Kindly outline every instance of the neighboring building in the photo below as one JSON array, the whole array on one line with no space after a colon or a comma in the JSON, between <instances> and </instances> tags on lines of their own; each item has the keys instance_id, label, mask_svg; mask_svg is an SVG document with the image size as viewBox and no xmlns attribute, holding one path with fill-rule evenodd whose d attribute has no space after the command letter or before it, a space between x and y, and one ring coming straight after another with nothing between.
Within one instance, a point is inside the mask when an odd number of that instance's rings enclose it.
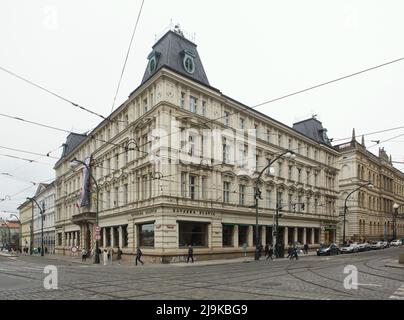
<instances>
[{"instance_id":1,"label":"neighboring building","mask_svg":"<svg viewBox=\"0 0 404 320\"><path fill-rule=\"evenodd\" d=\"M393 235L393 207L394 203L400 204L399 211L403 217L404 209L404 173L397 169L392 164L391 157L388 156L384 148L379 149L378 157L367 150L362 136L362 143L357 142L355 138L355 130L353 130L352 138L350 142L335 146L341 154L339 161L340 175L339 174L340 197L340 215L343 216L344 202L348 194L355 189L369 181L375 186L372 188L362 188L353 194L347 201L346 230L346 239L358 241L391 239ZM404 237L404 219L397 219L396 223L397 237Z\"/></svg>"},{"instance_id":2,"label":"neighboring building","mask_svg":"<svg viewBox=\"0 0 404 320\"><path fill-rule=\"evenodd\" d=\"M33 198L45 209L43 216L43 234L44 248L47 248L47 253L54 253L55 247L55 187L54 182L50 183L51 184L40 183ZM42 241L42 226L40 210L34 202L34 211L33 234L33 243L35 249L41 247Z\"/></svg>"},{"instance_id":3,"label":"neighboring building","mask_svg":"<svg viewBox=\"0 0 404 320\"><path fill-rule=\"evenodd\" d=\"M19 216L21 223L21 239L20 243L22 250L27 247L29 251L31 247L31 238L32 216L32 205L31 201L27 200L17 208L19 211Z\"/></svg>"},{"instance_id":4,"label":"neighboring building","mask_svg":"<svg viewBox=\"0 0 404 320\"><path fill-rule=\"evenodd\" d=\"M12 221L8 221L0 220L0 244L1 246L6 248L10 248L10 247L16 250L19 248L20 236L20 223L18 222Z\"/></svg>"},{"instance_id":5,"label":"neighboring building","mask_svg":"<svg viewBox=\"0 0 404 320\"><path fill-rule=\"evenodd\" d=\"M199 259L240 256L243 252L242 247L245 242L250 252L254 251L255 237L254 185L259 172L278 154L288 149L294 150L297 156L295 160L279 159L262 177L260 188L263 199L259 201L259 225L260 243L271 243L276 202L283 207L283 215L279 220L281 237L284 247L296 240L316 248L320 242L336 241L337 236L338 214L335 203L338 198L337 167L338 153L330 144L325 131L318 120L310 119L296 124L291 128L225 95L210 85L195 45L179 32L169 31L157 41L148 57L149 61L141 84L119 108L87 135L69 134L61 159L55 164L56 176L56 253L67 254L73 245L90 249L94 248L97 200L99 205L100 247L121 247L125 254L133 254L137 246L141 247L146 259L157 262L170 262L183 259L188 245L192 244ZM96 187L81 164L71 167L71 160L76 159L88 162L99 189L99 197L96 196Z\"/></svg>"}]
</instances>

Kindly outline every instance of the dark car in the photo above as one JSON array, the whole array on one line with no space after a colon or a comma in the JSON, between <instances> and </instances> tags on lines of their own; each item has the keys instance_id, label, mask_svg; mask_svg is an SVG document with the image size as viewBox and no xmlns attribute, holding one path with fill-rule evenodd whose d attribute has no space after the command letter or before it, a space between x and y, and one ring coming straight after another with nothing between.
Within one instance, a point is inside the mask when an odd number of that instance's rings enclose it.
<instances>
[{"instance_id":1,"label":"dark car","mask_svg":"<svg viewBox=\"0 0 404 320\"><path fill-rule=\"evenodd\" d=\"M322 244L318 250L317 248L317 254L318 256L323 255L327 255L340 254L340 251L338 247L335 243L330 243L332 244Z\"/></svg>"}]
</instances>

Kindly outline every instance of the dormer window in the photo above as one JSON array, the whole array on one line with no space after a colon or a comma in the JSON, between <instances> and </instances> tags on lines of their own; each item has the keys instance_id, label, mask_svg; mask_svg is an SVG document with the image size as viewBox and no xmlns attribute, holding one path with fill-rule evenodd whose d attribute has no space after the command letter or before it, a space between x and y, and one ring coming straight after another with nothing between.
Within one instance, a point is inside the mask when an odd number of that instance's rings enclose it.
<instances>
[{"instance_id":1,"label":"dormer window","mask_svg":"<svg viewBox=\"0 0 404 320\"><path fill-rule=\"evenodd\" d=\"M183 53L184 57L183 60L183 64L184 68L188 73L193 74L195 70L195 66L194 59L196 56L192 51L188 50L184 50Z\"/></svg>"},{"instance_id":2,"label":"dormer window","mask_svg":"<svg viewBox=\"0 0 404 320\"><path fill-rule=\"evenodd\" d=\"M157 61L161 53L154 51L148 56L149 61L148 68L150 74L154 72L156 70L158 61Z\"/></svg>"}]
</instances>

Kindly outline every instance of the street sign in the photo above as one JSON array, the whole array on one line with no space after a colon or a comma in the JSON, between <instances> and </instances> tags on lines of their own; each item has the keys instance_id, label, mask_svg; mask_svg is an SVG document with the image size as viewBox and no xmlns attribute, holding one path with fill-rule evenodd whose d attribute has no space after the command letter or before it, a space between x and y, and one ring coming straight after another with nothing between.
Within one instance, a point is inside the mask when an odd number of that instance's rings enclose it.
<instances>
[{"instance_id":1,"label":"street sign","mask_svg":"<svg viewBox=\"0 0 404 320\"><path fill-rule=\"evenodd\" d=\"M96 234L95 239L96 240L101 240L101 235L100 234Z\"/></svg>"},{"instance_id":2,"label":"street sign","mask_svg":"<svg viewBox=\"0 0 404 320\"><path fill-rule=\"evenodd\" d=\"M100 226L96 226L95 229L95 230L98 234L101 230L101 227Z\"/></svg>"}]
</instances>

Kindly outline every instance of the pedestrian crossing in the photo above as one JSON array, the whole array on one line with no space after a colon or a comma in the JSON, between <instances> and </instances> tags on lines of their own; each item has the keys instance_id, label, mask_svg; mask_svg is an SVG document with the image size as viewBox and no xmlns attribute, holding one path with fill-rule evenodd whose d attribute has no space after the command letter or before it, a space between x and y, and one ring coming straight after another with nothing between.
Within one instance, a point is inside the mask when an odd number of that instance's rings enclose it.
<instances>
[{"instance_id":1,"label":"pedestrian crossing","mask_svg":"<svg viewBox=\"0 0 404 320\"><path fill-rule=\"evenodd\" d=\"M389 298L392 299L404 300L404 284L400 286Z\"/></svg>"}]
</instances>

